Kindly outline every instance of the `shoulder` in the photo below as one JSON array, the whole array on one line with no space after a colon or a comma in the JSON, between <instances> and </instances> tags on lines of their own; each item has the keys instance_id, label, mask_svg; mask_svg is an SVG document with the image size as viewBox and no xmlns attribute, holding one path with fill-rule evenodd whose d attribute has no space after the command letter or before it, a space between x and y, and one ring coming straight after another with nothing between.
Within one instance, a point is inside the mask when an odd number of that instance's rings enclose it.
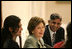
<instances>
[{"instance_id":1,"label":"shoulder","mask_svg":"<svg viewBox=\"0 0 72 49\"><path fill-rule=\"evenodd\" d=\"M44 34L47 34L45 35L49 34L49 30L48 26L50 25L46 25Z\"/></svg>"},{"instance_id":2,"label":"shoulder","mask_svg":"<svg viewBox=\"0 0 72 49\"><path fill-rule=\"evenodd\" d=\"M33 40L31 39L34 39L30 36L28 36L28 39L27 37L26 42L32 42Z\"/></svg>"},{"instance_id":3,"label":"shoulder","mask_svg":"<svg viewBox=\"0 0 72 49\"><path fill-rule=\"evenodd\" d=\"M58 29L65 30L63 29L65 28L61 27Z\"/></svg>"},{"instance_id":4,"label":"shoulder","mask_svg":"<svg viewBox=\"0 0 72 49\"><path fill-rule=\"evenodd\" d=\"M3 47L6 48L19 48L18 44L16 44L18 43L10 39L9 39L7 40L6 40Z\"/></svg>"},{"instance_id":5,"label":"shoulder","mask_svg":"<svg viewBox=\"0 0 72 49\"><path fill-rule=\"evenodd\" d=\"M33 36L28 36L28 37L25 42L24 47L25 48L32 48L37 47L37 42Z\"/></svg>"},{"instance_id":6,"label":"shoulder","mask_svg":"<svg viewBox=\"0 0 72 49\"><path fill-rule=\"evenodd\" d=\"M36 38L35 37L30 35L30 37L29 35L26 41L32 43L30 42L34 43L32 42L37 42Z\"/></svg>"},{"instance_id":7,"label":"shoulder","mask_svg":"<svg viewBox=\"0 0 72 49\"><path fill-rule=\"evenodd\" d=\"M64 32L65 31L63 27L61 27L56 31Z\"/></svg>"},{"instance_id":8,"label":"shoulder","mask_svg":"<svg viewBox=\"0 0 72 49\"><path fill-rule=\"evenodd\" d=\"M49 31L49 25L46 25L45 27L45 31Z\"/></svg>"}]
</instances>

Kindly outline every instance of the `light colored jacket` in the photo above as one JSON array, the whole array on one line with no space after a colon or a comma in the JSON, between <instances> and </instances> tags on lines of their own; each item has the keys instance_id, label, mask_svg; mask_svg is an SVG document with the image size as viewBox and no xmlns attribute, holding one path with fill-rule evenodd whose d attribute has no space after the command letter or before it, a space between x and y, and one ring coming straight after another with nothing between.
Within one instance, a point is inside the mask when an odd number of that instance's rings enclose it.
<instances>
[{"instance_id":1,"label":"light colored jacket","mask_svg":"<svg viewBox=\"0 0 72 49\"><path fill-rule=\"evenodd\" d=\"M33 35L29 35L26 41L25 42L24 48L47 48L44 46L44 42L42 38L38 41L36 37Z\"/></svg>"}]
</instances>

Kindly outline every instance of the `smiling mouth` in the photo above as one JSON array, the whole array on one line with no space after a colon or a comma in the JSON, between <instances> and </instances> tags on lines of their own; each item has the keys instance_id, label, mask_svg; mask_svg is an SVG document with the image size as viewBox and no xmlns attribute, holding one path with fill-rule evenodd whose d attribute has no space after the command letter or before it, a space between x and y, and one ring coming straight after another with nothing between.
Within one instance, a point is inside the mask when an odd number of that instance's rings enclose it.
<instances>
[{"instance_id":1,"label":"smiling mouth","mask_svg":"<svg viewBox=\"0 0 72 49\"><path fill-rule=\"evenodd\" d=\"M42 33L38 33L42 35L44 34Z\"/></svg>"},{"instance_id":2,"label":"smiling mouth","mask_svg":"<svg viewBox=\"0 0 72 49\"><path fill-rule=\"evenodd\" d=\"M55 30L58 28L55 27L51 27Z\"/></svg>"}]
</instances>

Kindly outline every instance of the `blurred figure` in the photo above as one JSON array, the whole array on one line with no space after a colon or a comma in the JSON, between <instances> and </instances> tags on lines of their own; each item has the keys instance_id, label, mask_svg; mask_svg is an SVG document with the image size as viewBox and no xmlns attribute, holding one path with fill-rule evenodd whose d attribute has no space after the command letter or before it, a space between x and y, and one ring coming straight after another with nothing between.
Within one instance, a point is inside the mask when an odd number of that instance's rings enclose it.
<instances>
[{"instance_id":1,"label":"blurred figure","mask_svg":"<svg viewBox=\"0 0 72 49\"><path fill-rule=\"evenodd\" d=\"M65 48L71 48L71 22L70 22L67 27L66 29L67 31L67 42L66 40Z\"/></svg>"},{"instance_id":2,"label":"blurred figure","mask_svg":"<svg viewBox=\"0 0 72 49\"><path fill-rule=\"evenodd\" d=\"M71 23L69 23L66 29L67 31L67 41L63 41L59 42L53 46L55 47L53 48L71 48Z\"/></svg>"},{"instance_id":3,"label":"blurred figure","mask_svg":"<svg viewBox=\"0 0 72 49\"><path fill-rule=\"evenodd\" d=\"M32 17L29 22L28 24L28 28L29 34L30 34L25 42L24 48L46 48L44 44L44 42L42 38L44 34L45 28L45 23L43 19L38 17Z\"/></svg>"},{"instance_id":4,"label":"blurred figure","mask_svg":"<svg viewBox=\"0 0 72 49\"><path fill-rule=\"evenodd\" d=\"M4 25L1 31L1 48L19 48L19 46L17 42L16 43L16 38L17 36L21 36L22 27L20 26L22 26L20 18L18 18L18 17L14 15L11 15L7 17L4 21Z\"/></svg>"},{"instance_id":5,"label":"blurred figure","mask_svg":"<svg viewBox=\"0 0 72 49\"><path fill-rule=\"evenodd\" d=\"M48 20L48 24L50 25L46 25L44 36L43 38L45 43L51 46L52 46L58 42L62 41L63 39L64 41L64 32L65 32L63 28L61 27L61 23L62 19L59 14L55 13L53 13L52 15L51 13L50 20Z\"/></svg>"}]
</instances>

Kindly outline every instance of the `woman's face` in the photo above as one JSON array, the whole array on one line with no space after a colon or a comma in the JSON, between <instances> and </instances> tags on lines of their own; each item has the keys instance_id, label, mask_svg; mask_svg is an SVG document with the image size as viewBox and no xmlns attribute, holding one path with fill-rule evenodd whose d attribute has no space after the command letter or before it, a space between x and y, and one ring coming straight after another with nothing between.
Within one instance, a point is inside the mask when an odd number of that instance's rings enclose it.
<instances>
[{"instance_id":1,"label":"woman's face","mask_svg":"<svg viewBox=\"0 0 72 49\"><path fill-rule=\"evenodd\" d=\"M15 30L17 31L16 36L21 36L21 32L23 29L22 30L22 25L20 21L19 26L20 27Z\"/></svg>"},{"instance_id":2,"label":"woman's face","mask_svg":"<svg viewBox=\"0 0 72 49\"><path fill-rule=\"evenodd\" d=\"M34 37L41 38L42 38L44 34L45 28L44 24L41 22L40 24L36 26L32 33L36 36Z\"/></svg>"}]
</instances>

